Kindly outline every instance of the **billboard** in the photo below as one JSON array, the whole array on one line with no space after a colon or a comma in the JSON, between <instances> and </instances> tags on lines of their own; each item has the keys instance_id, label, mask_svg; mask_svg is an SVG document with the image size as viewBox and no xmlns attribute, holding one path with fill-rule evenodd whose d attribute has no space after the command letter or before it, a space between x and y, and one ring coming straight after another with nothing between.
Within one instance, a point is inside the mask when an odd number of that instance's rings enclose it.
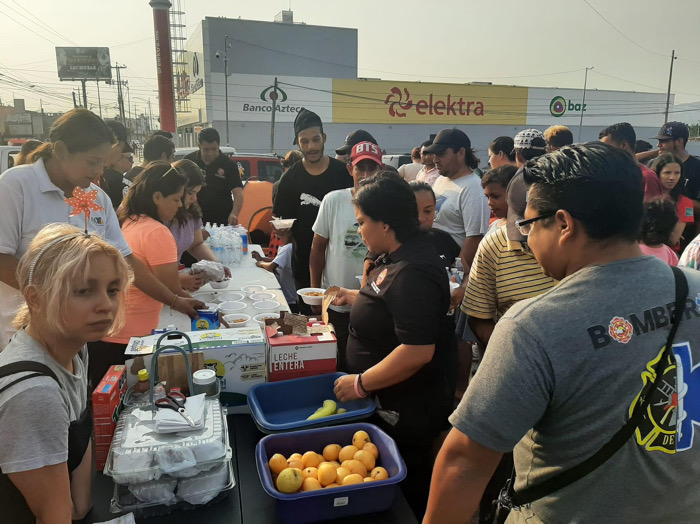
<instances>
[{"instance_id":1,"label":"billboard","mask_svg":"<svg viewBox=\"0 0 700 524\"><path fill-rule=\"evenodd\" d=\"M528 105L528 88L524 87L387 81L339 79L333 80L333 123L421 124L446 124L451 125L480 124L525 125Z\"/></svg>"},{"instance_id":2,"label":"billboard","mask_svg":"<svg viewBox=\"0 0 700 524\"><path fill-rule=\"evenodd\" d=\"M58 73L59 80L112 80L109 48L105 47L56 47L56 54Z\"/></svg>"}]
</instances>

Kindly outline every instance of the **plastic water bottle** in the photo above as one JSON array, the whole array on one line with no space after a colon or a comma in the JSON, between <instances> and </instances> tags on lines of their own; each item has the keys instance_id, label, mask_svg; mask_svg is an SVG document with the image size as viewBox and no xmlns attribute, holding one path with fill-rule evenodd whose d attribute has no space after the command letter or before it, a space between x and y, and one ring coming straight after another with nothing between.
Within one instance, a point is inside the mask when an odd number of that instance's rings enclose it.
<instances>
[{"instance_id":1,"label":"plastic water bottle","mask_svg":"<svg viewBox=\"0 0 700 524\"><path fill-rule=\"evenodd\" d=\"M240 264L242 257L242 244L243 246L242 238L237 232L233 231L231 235L231 244L232 264Z\"/></svg>"},{"instance_id":2,"label":"plastic water bottle","mask_svg":"<svg viewBox=\"0 0 700 524\"><path fill-rule=\"evenodd\" d=\"M236 229L241 239L242 243L241 251L244 256L248 254L248 233L246 229L242 226L238 225Z\"/></svg>"},{"instance_id":3,"label":"plastic water bottle","mask_svg":"<svg viewBox=\"0 0 700 524\"><path fill-rule=\"evenodd\" d=\"M218 261L226 265L224 245L219 235L212 235L211 240L211 248L213 253Z\"/></svg>"}]
</instances>

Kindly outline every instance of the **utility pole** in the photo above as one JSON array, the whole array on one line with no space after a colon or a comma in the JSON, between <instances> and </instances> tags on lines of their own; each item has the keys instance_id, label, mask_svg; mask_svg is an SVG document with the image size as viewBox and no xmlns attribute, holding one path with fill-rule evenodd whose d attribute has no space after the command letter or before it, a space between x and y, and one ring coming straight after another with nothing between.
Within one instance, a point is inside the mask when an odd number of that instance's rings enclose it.
<instances>
[{"instance_id":1,"label":"utility pole","mask_svg":"<svg viewBox=\"0 0 700 524\"><path fill-rule=\"evenodd\" d=\"M75 108L79 107L78 103L77 103L75 91L72 91L72 92L74 107Z\"/></svg>"},{"instance_id":2,"label":"utility pole","mask_svg":"<svg viewBox=\"0 0 700 524\"><path fill-rule=\"evenodd\" d=\"M677 57L675 55L675 50L672 50L669 78L666 103L664 121L665 125L668 121L668 117L670 101L671 86L672 82L673 65L674 61Z\"/></svg>"},{"instance_id":3,"label":"utility pole","mask_svg":"<svg viewBox=\"0 0 700 524\"><path fill-rule=\"evenodd\" d=\"M278 80L275 76L273 91L271 96L272 102L271 120L270 141L270 153L274 153L274 142L275 122L276 114L277 96Z\"/></svg>"},{"instance_id":4,"label":"utility pole","mask_svg":"<svg viewBox=\"0 0 700 524\"><path fill-rule=\"evenodd\" d=\"M101 96L100 91L99 84L99 80L97 79L96 78L96 82L98 97L98 104L100 116L101 119L102 117Z\"/></svg>"},{"instance_id":5,"label":"utility pole","mask_svg":"<svg viewBox=\"0 0 700 524\"><path fill-rule=\"evenodd\" d=\"M225 89L225 105L226 137L226 145L230 147L229 113L228 100L228 59L227 52L231 45L228 41L229 39L229 35L225 35L224 48L223 54L225 82L224 81ZM217 51L215 55L218 59L221 52Z\"/></svg>"},{"instance_id":6,"label":"utility pole","mask_svg":"<svg viewBox=\"0 0 700 524\"><path fill-rule=\"evenodd\" d=\"M581 107L580 121L579 125L578 136L578 142L582 141L581 140L582 126L584 113L587 84L587 74L589 69L591 70L595 67L591 66L592 67L586 67L585 74L583 93L583 97Z\"/></svg>"},{"instance_id":7,"label":"utility pole","mask_svg":"<svg viewBox=\"0 0 700 524\"><path fill-rule=\"evenodd\" d=\"M125 116L124 103L122 89L122 83L120 75L120 69L126 69L126 66L119 66L118 63L115 63L114 69L116 69L117 80L118 96L118 105L120 116L122 123L126 122L125 121Z\"/></svg>"},{"instance_id":8,"label":"utility pole","mask_svg":"<svg viewBox=\"0 0 700 524\"><path fill-rule=\"evenodd\" d=\"M87 100L86 81L84 78L83 80L81 80L82 85L83 99L83 106L84 108L88 108Z\"/></svg>"},{"instance_id":9,"label":"utility pole","mask_svg":"<svg viewBox=\"0 0 700 524\"><path fill-rule=\"evenodd\" d=\"M150 132L153 126L153 121L151 104L151 100L149 97L148 101L149 119L149 127L148 131Z\"/></svg>"}]
</instances>

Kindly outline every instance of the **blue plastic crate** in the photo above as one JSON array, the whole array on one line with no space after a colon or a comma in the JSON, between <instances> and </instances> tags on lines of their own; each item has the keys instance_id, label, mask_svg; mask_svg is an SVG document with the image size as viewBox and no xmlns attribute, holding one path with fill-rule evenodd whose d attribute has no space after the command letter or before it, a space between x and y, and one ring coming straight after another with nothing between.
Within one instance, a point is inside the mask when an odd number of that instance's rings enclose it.
<instances>
[{"instance_id":1,"label":"blue plastic crate","mask_svg":"<svg viewBox=\"0 0 700 524\"><path fill-rule=\"evenodd\" d=\"M260 440L256 447L256 460L258 471L264 490L277 501L277 520L284 523L295 524L318 522L343 517L385 511L391 507L398 483L406 477L406 466L393 439L375 425L364 423L357 423L338 426L319 428L267 436ZM280 493L274 486L268 464L270 457L276 453L280 453L287 457L295 452L302 453L309 451L321 452L326 445L336 443L342 446L350 444L354 433L360 430L366 431L377 448L379 453L377 465L385 468L389 475L388 479L360 484L289 494Z\"/></svg>"},{"instance_id":2,"label":"blue plastic crate","mask_svg":"<svg viewBox=\"0 0 700 524\"><path fill-rule=\"evenodd\" d=\"M369 397L339 404L337 406L347 409L345 413L308 421L307 418L323 405L325 399L335 400L334 381L345 373L332 373L308 377L254 385L248 392L247 400L255 423L262 432L269 434L318 427L349 423L369 418L375 410L375 401Z\"/></svg>"}]
</instances>

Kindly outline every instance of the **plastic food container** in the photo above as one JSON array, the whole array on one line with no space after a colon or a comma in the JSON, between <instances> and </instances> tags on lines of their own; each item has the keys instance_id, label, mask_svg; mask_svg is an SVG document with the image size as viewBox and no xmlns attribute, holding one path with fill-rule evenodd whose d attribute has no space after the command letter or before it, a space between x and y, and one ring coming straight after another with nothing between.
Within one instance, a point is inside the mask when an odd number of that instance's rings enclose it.
<instances>
[{"instance_id":1,"label":"plastic food container","mask_svg":"<svg viewBox=\"0 0 700 524\"><path fill-rule=\"evenodd\" d=\"M323 301L323 297L325 293L325 289L319 288L304 288L297 291L297 292L301 297L304 302L309 305L321 305Z\"/></svg>"},{"instance_id":2,"label":"plastic food container","mask_svg":"<svg viewBox=\"0 0 700 524\"><path fill-rule=\"evenodd\" d=\"M278 219L270 220L270 224L277 230L283 230L291 228L296 220L295 217L291 219Z\"/></svg>"},{"instance_id":3,"label":"plastic food container","mask_svg":"<svg viewBox=\"0 0 700 524\"><path fill-rule=\"evenodd\" d=\"M218 309L222 315L226 315L240 312L248 306L244 302L234 301L226 301L219 304Z\"/></svg>"},{"instance_id":4,"label":"plastic food container","mask_svg":"<svg viewBox=\"0 0 700 524\"><path fill-rule=\"evenodd\" d=\"M279 313L262 313L257 315L256 314L253 318L261 327L264 332L265 328L265 320L268 319L279 319L280 317Z\"/></svg>"},{"instance_id":5,"label":"plastic food container","mask_svg":"<svg viewBox=\"0 0 700 524\"><path fill-rule=\"evenodd\" d=\"M274 300L264 300L258 301L253 303L253 308L260 311L279 311L281 304Z\"/></svg>"},{"instance_id":6,"label":"plastic food container","mask_svg":"<svg viewBox=\"0 0 700 524\"><path fill-rule=\"evenodd\" d=\"M254 301L274 300L277 298L276 297L275 293L269 292L265 291L267 292L261 292L253 293L250 295L250 299Z\"/></svg>"},{"instance_id":7,"label":"plastic food container","mask_svg":"<svg viewBox=\"0 0 700 524\"><path fill-rule=\"evenodd\" d=\"M214 292L200 292L198 293L193 293L192 296L193 298L205 303L214 303L217 298L217 294Z\"/></svg>"},{"instance_id":8,"label":"plastic food container","mask_svg":"<svg viewBox=\"0 0 700 524\"><path fill-rule=\"evenodd\" d=\"M263 489L277 501L277 520L284 523L304 523L317 522L344 517L384 511L391 507L398 483L406 477L406 467L392 438L376 426L365 422L265 436L256 446L256 462ZM336 443L343 445L351 442L353 434L359 430L365 430L379 450L379 459L377 465L384 467L389 475L389 479L347 486L290 494L281 493L274 487L268 464L269 458L277 452L287 456L295 452L302 453L309 450L321 452L326 445Z\"/></svg>"},{"instance_id":9,"label":"plastic food container","mask_svg":"<svg viewBox=\"0 0 700 524\"><path fill-rule=\"evenodd\" d=\"M251 317L246 314L236 313L234 314L223 315L223 319L227 325L231 328L243 327L251 323Z\"/></svg>"},{"instance_id":10,"label":"plastic food container","mask_svg":"<svg viewBox=\"0 0 700 524\"><path fill-rule=\"evenodd\" d=\"M229 279L224 279L226 280L218 281L213 281L209 282L210 286L214 289L225 289L228 287L229 283Z\"/></svg>"},{"instance_id":11,"label":"plastic food container","mask_svg":"<svg viewBox=\"0 0 700 524\"><path fill-rule=\"evenodd\" d=\"M225 291L223 292L217 292L216 297L217 301L221 302L230 301L238 302L242 301L245 297L243 293L232 291Z\"/></svg>"},{"instance_id":12,"label":"plastic food container","mask_svg":"<svg viewBox=\"0 0 700 524\"><path fill-rule=\"evenodd\" d=\"M178 479L167 476L162 477L157 481L140 485L130 486L115 484L114 492L110 507L111 513L133 512L136 517L141 518L166 515L175 511L194 509L213 504L222 500L228 495L228 491L236 485L231 461L230 459L223 464L208 471L187 479Z\"/></svg>"},{"instance_id":13,"label":"plastic food container","mask_svg":"<svg viewBox=\"0 0 700 524\"><path fill-rule=\"evenodd\" d=\"M375 410L375 401L369 397L344 403L338 403L338 407L346 408L348 412L309 421L307 418L323 405L324 399L336 400L333 392L335 380L346 374L339 372L295 379L257 384L249 390L247 400L255 423L262 432L268 434L286 432L302 429L343 424L369 418Z\"/></svg>"},{"instance_id":14,"label":"plastic food container","mask_svg":"<svg viewBox=\"0 0 700 524\"><path fill-rule=\"evenodd\" d=\"M206 401L205 427L201 430L177 433L161 434L155 432L155 415L150 407L142 408L137 407L125 410L118 420L104 470L104 474L112 477L115 483L132 486L159 479L165 475L177 478L188 478L218 466L231 458L226 421L218 400Z\"/></svg>"},{"instance_id":15,"label":"plastic food container","mask_svg":"<svg viewBox=\"0 0 700 524\"><path fill-rule=\"evenodd\" d=\"M245 286L241 287L241 290L248 295L259 292L266 291L266 287L262 285L247 285L249 286Z\"/></svg>"}]
</instances>

